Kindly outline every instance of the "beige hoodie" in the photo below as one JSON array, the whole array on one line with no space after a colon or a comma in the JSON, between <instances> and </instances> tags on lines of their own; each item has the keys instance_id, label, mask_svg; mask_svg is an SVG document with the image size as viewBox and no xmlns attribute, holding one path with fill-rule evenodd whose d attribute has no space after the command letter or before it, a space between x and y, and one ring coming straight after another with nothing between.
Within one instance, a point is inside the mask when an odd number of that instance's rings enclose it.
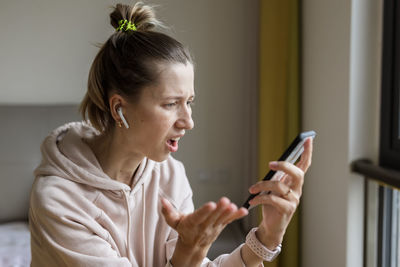
<instances>
[{"instance_id":1,"label":"beige hoodie","mask_svg":"<svg viewBox=\"0 0 400 267\"><path fill-rule=\"evenodd\" d=\"M29 213L31 237L32 266L165 266L168 259L172 257L178 234L167 225L161 213L160 197L165 197L179 210L184 213L193 212L192 192L182 164L171 157L160 163L145 158L141 163L135 175L132 188L125 184L112 179L103 172L94 154L83 140L99 133L85 123L72 122L54 130L44 141L41 148L43 160L35 172L36 178L32 188ZM243 266L239 247L229 255L222 255L212 262L207 259L203 260L203 266Z\"/></svg>"}]
</instances>

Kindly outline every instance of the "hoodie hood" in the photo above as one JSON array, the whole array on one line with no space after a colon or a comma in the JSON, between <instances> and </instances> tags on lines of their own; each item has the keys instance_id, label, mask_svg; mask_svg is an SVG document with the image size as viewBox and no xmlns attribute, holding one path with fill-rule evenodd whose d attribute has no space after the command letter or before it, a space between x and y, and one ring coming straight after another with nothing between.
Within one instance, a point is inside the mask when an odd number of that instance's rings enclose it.
<instances>
[{"instance_id":1,"label":"hoodie hood","mask_svg":"<svg viewBox=\"0 0 400 267\"><path fill-rule=\"evenodd\" d=\"M42 161L35 171L35 177L48 176L56 176L82 184L88 185L98 189L109 190L119 190L129 191L133 189L125 184L114 180L104 173L97 159L91 149L84 141L84 139L90 139L99 134L99 132L89 124L84 122L71 122L56 129L45 139L41 146ZM151 165L155 164L146 158L144 158L135 174L133 185L134 189L141 181L146 169L151 170Z\"/></svg>"}]
</instances>

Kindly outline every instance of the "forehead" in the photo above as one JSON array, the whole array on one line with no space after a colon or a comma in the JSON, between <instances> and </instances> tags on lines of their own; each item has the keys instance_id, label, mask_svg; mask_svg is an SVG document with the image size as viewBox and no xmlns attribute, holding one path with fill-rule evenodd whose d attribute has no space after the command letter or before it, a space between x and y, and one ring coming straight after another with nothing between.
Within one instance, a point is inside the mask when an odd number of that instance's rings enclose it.
<instances>
[{"instance_id":1,"label":"forehead","mask_svg":"<svg viewBox=\"0 0 400 267\"><path fill-rule=\"evenodd\" d=\"M167 64L162 64L160 67L160 72L157 84L148 90L154 98L163 98L175 96L188 97L194 95L194 74L193 67L191 63L183 64L179 63Z\"/></svg>"}]
</instances>

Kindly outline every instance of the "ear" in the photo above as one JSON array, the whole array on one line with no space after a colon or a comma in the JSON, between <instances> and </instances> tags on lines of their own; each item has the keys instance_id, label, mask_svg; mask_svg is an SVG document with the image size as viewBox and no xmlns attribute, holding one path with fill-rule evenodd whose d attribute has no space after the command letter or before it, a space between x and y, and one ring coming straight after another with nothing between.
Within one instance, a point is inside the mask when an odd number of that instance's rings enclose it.
<instances>
[{"instance_id":1,"label":"ear","mask_svg":"<svg viewBox=\"0 0 400 267\"><path fill-rule=\"evenodd\" d=\"M127 103L121 95L117 94L113 94L109 99L109 106L111 114L114 120L117 122L121 121L121 119L117 111L117 110L120 106L124 110L126 110L126 107Z\"/></svg>"}]
</instances>

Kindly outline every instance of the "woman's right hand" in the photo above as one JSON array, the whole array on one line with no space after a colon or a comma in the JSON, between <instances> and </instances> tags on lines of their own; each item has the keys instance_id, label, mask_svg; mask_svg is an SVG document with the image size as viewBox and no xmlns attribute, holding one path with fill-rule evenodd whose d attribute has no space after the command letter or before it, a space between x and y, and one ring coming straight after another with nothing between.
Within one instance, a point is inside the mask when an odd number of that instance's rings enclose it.
<instances>
[{"instance_id":1,"label":"woman's right hand","mask_svg":"<svg viewBox=\"0 0 400 267\"><path fill-rule=\"evenodd\" d=\"M229 198L223 197L217 203L211 202L204 205L190 214L184 214L177 212L168 200L162 198L162 212L169 226L176 230L179 236L177 243L171 262L174 267L183 266L199 266L204 258L205 258L210 247L227 224L248 214L247 209L243 208L238 209L236 205L230 202Z\"/></svg>"}]
</instances>

